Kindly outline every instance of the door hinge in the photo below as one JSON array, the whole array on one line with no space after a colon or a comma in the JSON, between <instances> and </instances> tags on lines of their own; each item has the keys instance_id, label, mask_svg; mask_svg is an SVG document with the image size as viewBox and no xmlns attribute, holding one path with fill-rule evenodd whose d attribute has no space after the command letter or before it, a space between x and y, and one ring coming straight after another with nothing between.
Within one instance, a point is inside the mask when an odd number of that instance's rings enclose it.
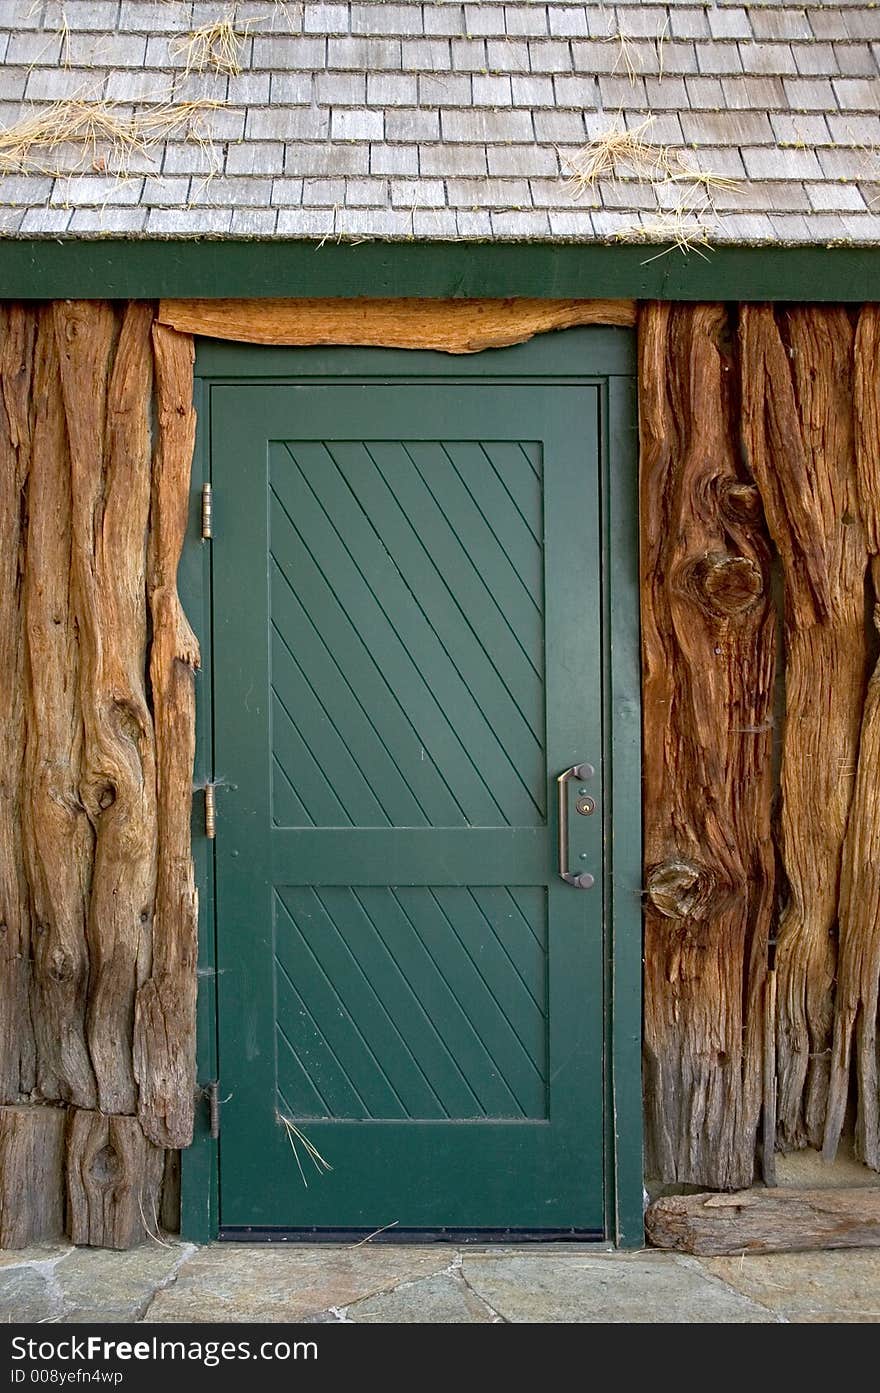
<instances>
[{"instance_id":1,"label":"door hinge","mask_svg":"<svg viewBox=\"0 0 880 1393\"><path fill-rule=\"evenodd\" d=\"M212 486L208 481L202 484L201 497L201 536L203 540L213 539L212 525L213 493Z\"/></svg>"},{"instance_id":2,"label":"door hinge","mask_svg":"<svg viewBox=\"0 0 880 1393\"><path fill-rule=\"evenodd\" d=\"M220 1113L219 1080L215 1080L203 1086L203 1091L208 1101L210 1137L213 1141L219 1139L220 1131Z\"/></svg>"},{"instance_id":3,"label":"door hinge","mask_svg":"<svg viewBox=\"0 0 880 1393\"><path fill-rule=\"evenodd\" d=\"M205 834L207 839L216 839L216 803L215 784L208 782L205 787L204 792Z\"/></svg>"}]
</instances>

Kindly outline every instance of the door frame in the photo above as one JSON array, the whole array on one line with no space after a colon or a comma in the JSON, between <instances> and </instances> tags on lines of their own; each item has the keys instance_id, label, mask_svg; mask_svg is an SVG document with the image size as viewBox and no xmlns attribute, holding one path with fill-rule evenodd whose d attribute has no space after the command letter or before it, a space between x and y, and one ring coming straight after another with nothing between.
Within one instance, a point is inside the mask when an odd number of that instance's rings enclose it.
<instances>
[{"instance_id":1,"label":"door frame","mask_svg":"<svg viewBox=\"0 0 880 1393\"><path fill-rule=\"evenodd\" d=\"M590 348L608 353L613 372L567 362L563 348L558 357L560 367L544 374L549 378L602 380L600 511L603 693L604 823L603 979L605 1239L624 1249L643 1245L642 1082L641 742L636 334L632 328L595 327L541 336L557 343L569 333L589 335ZM196 338L194 402L198 415L188 530L180 565L179 593L201 646L202 668L197 684L194 790L216 776L213 759L211 542L201 540L201 486L210 480L210 391L213 383L290 378L291 356L317 350L257 347ZM202 1090L218 1077L214 844L205 837L202 798L193 798L192 840L199 905L197 1077ZM193 1143L182 1155L181 1236L196 1242L216 1241L219 1231L219 1148L211 1133L207 1092L198 1097ZM340 366L374 350L331 349ZM396 353L403 372L411 351L381 350ZM499 355L512 350L486 350Z\"/></svg>"}]
</instances>

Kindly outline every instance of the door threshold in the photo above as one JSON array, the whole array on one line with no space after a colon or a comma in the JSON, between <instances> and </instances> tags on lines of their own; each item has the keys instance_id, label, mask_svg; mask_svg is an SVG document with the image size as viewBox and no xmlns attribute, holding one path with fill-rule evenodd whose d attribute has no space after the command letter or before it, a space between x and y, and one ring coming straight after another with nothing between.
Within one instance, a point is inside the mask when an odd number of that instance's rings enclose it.
<instances>
[{"instance_id":1,"label":"door threshold","mask_svg":"<svg viewBox=\"0 0 880 1393\"><path fill-rule=\"evenodd\" d=\"M366 1229L288 1228L237 1226L222 1226L219 1232L220 1242L337 1244L380 1243L403 1244L451 1243L459 1245L482 1244L513 1244L575 1242L582 1243L606 1243L607 1239L600 1229L455 1229L451 1228L403 1229L396 1227L378 1231Z\"/></svg>"}]
</instances>

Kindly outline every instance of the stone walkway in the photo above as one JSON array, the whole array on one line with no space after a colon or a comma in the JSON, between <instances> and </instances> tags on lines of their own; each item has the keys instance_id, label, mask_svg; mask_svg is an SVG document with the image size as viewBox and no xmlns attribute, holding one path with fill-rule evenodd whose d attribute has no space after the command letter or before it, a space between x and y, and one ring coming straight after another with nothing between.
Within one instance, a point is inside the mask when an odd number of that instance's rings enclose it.
<instances>
[{"instance_id":1,"label":"stone walkway","mask_svg":"<svg viewBox=\"0 0 880 1393\"><path fill-rule=\"evenodd\" d=\"M153 1243L126 1254L67 1247L0 1253L0 1322L173 1322L568 1323L783 1323L880 1322L880 1250L863 1250L700 1260L658 1252L617 1253L593 1246L559 1244L524 1247L397 1246L385 1244L291 1246L216 1244L199 1249L184 1243Z\"/></svg>"}]
</instances>

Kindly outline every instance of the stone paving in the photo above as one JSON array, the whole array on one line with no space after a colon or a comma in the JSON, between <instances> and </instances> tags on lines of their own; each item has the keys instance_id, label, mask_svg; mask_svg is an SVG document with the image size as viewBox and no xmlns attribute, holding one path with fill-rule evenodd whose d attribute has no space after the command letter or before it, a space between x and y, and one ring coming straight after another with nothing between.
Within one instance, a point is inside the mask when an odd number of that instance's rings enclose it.
<instances>
[{"instance_id":1,"label":"stone paving","mask_svg":"<svg viewBox=\"0 0 880 1393\"><path fill-rule=\"evenodd\" d=\"M463 1248L452 1245L212 1245L203 1247L163 1241L124 1254L66 1246L0 1253L0 1321L32 1323L174 1322L561 1323L880 1323L880 1250L864 1250L710 1259L699 1259L653 1251L622 1253L587 1244Z\"/></svg>"},{"instance_id":2,"label":"stone paving","mask_svg":"<svg viewBox=\"0 0 880 1393\"><path fill-rule=\"evenodd\" d=\"M346 1245L214 1244L203 1247L163 1238L126 1253L63 1246L0 1253L0 1322L49 1323L145 1322L563 1323L880 1323L880 1249L703 1259L648 1250L622 1254L602 1245L563 1243L500 1246L408 1245L372 1241ZM778 1182L783 1187L878 1185L878 1176L853 1158L851 1142L845 1139L832 1166L811 1150L777 1158Z\"/></svg>"}]
</instances>

